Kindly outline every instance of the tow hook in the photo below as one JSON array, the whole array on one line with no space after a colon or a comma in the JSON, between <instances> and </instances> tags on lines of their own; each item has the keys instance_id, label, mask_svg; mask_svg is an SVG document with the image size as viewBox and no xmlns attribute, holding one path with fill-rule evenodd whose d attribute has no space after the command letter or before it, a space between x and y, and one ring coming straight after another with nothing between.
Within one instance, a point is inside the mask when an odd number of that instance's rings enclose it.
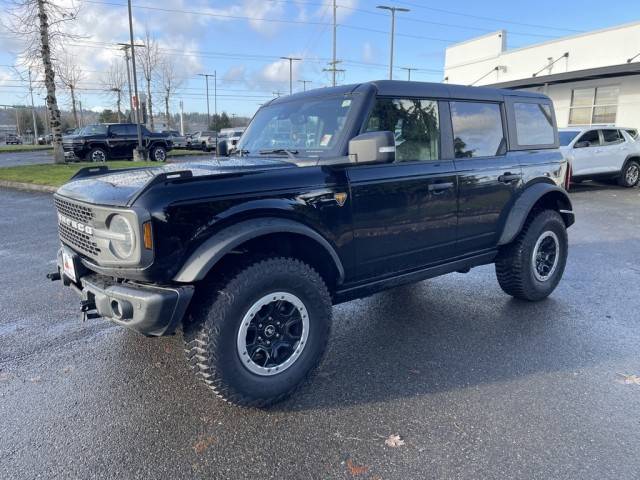
<instances>
[{"instance_id":1,"label":"tow hook","mask_svg":"<svg viewBox=\"0 0 640 480\"><path fill-rule=\"evenodd\" d=\"M80 304L81 306L82 317L82 321L84 322L89 319L93 319L100 318L100 315L96 311L96 306L94 301L90 300L81 300Z\"/></svg>"},{"instance_id":2,"label":"tow hook","mask_svg":"<svg viewBox=\"0 0 640 480\"><path fill-rule=\"evenodd\" d=\"M46 275L46 279L47 278L52 281L57 281L61 280L61 275L59 271L55 271L57 272L50 273Z\"/></svg>"}]
</instances>

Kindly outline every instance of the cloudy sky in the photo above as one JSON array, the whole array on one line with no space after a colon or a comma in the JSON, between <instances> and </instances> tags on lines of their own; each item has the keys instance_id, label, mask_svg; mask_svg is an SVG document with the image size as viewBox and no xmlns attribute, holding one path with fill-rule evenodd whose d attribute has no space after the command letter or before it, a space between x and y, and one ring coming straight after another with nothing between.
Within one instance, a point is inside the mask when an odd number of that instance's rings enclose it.
<instances>
[{"instance_id":1,"label":"cloudy sky","mask_svg":"<svg viewBox=\"0 0 640 480\"><path fill-rule=\"evenodd\" d=\"M133 0L135 35L140 38L146 28L158 39L161 53L177 65L183 80L181 87L171 103L171 109L176 112L179 100L183 100L185 111L206 112L204 80L198 73L218 73L218 110L250 116L260 104L273 97L275 92L288 93L289 63L280 56L301 57L303 61L293 63L294 91L302 88L301 80L309 80L308 88L328 86L331 74L323 71L331 57L332 19L331 0L235 0L215 1L193 0ZM418 68L412 74L412 79L424 81L441 81L445 49L447 45L502 28L508 31L509 47L518 47L576 33L637 20L637 0L609 1L606 9L600 0L568 1L538 0L533 11L530 2L514 2L510 0L455 0L447 3L421 0L397 0L386 4L410 8L411 12L398 14L396 45L396 78L406 78L407 73L399 67ZM84 72L79 91L83 107L97 110L114 107L114 102L104 90L104 74L114 62L122 62L122 53L115 44L128 41L127 4L122 0L53 0L66 5L73 3L79 7L79 16L72 29L81 37L65 46ZM387 77L389 14L374 7L387 0L338 0L338 57L345 72L338 75L339 83L349 83ZM0 26L0 104L26 103L28 99L27 85L12 66L20 63L21 43ZM60 101L62 108L69 108L69 97L63 93ZM3 12L9 8L11 0L0 0ZM42 102L43 90L36 90L36 101ZM160 95L156 95L156 109L162 110ZM213 113L213 79L211 79L211 109Z\"/></svg>"}]
</instances>

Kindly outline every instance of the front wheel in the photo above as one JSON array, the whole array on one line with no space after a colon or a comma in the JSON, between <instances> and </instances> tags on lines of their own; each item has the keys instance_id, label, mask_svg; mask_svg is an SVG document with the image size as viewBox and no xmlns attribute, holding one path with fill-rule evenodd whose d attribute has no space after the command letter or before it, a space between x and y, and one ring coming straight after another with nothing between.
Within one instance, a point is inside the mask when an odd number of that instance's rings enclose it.
<instances>
[{"instance_id":1,"label":"front wheel","mask_svg":"<svg viewBox=\"0 0 640 480\"><path fill-rule=\"evenodd\" d=\"M108 156L107 152L103 148L98 147L92 148L87 156L87 160L91 162L105 162L108 160Z\"/></svg>"},{"instance_id":2,"label":"front wheel","mask_svg":"<svg viewBox=\"0 0 640 480\"><path fill-rule=\"evenodd\" d=\"M624 187L629 188L633 187L639 183L640 179L640 163L635 160L630 160L624 167L618 180L618 184Z\"/></svg>"},{"instance_id":3,"label":"front wheel","mask_svg":"<svg viewBox=\"0 0 640 480\"><path fill-rule=\"evenodd\" d=\"M497 279L503 291L512 296L523 300L534 301L542 300L551 294L558 284L562 277L566 263L568 252L568 242L566 226L560 214L553 210L544 210L531 216L516 239L510 244L503 247L498 256L495 264Z\"/></svg>"},{"instance_id":4,"label":"front wheel","mask_svg":"<svg viewBox=\"0 0 640 480\"><path fill-rule=\"evenodd\" d=\"M279 257L256 262L239 271L228 281L199 292L184 330L187 359L198 375L218 396L231 403L243 406L265 407L285 399L307 378L320 361L326 347L331 325L331 300L324 282L315 270L299 260Z\"/></svg>"}]
</instances>

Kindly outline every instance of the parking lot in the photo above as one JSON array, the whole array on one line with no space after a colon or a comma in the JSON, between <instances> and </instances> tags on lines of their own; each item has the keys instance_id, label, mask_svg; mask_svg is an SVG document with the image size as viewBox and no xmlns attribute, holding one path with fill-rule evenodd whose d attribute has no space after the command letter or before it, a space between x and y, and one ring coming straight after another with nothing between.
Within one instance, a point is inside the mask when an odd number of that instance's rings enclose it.
<instances>
[{"instance_id":1,"label":"parking lot","mask_svg":"<svg viewBox=\"0 0 640 480\"><path fill-rule=\"evenodd\" d=\"M0 189L3 212L0 221L0 408L0 478L232 478L325 479L332 478L401 479L447 478L634 479L640 470L639 444L640 372L640 190L586 183L571 193L578 221L570 230L570 255L564 279L549 300L534 304L513 300L500 291L491 265L435 279L334 307L334 327L327 354L316 376L291 399L268 411L235 408L218 400L192 376L183 359L181 337L149 339L100 320L80 321L78 298L71 291L44 278L53 268L57 245L56 222L51 196ZM397 433L405 443L391 448L384 440Z\"/></svg>"}]
</instances>

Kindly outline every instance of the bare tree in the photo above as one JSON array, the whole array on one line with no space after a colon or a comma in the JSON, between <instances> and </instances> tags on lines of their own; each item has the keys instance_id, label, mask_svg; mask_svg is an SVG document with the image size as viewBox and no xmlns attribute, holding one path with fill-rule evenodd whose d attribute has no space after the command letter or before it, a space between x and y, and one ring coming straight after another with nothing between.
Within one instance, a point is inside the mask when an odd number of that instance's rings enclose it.
<instances>
[{"instance_id":1,"label":"bare tree","mask_svg":"<svg viewBox=\"0 0 640 480\"><path fill-rule=\"evenodd\" d=\"M53 137L54 161L58 163L64 163L64 153L62 147L62 128L59 109L56 95L55 72L56 54L59 50L59 46L66 40L77 38L65 29L68 23L74 21L77 17L78 9L74 6L65 6L61 0L14 0L9 8L4 11L5 15L3 25L14 36L21 40L23 46L22 53L23 63L44 72L44 82L47 93L46 100L51 130Z\"/></svg>"},{"instance_id":2,"label":"bare tree","mask_svg":"<svg viewBox=\"0 0 640 480\"><path fill-rule=\"evenodd\" d=\"M57 63L56 69L61 82L65 87L69 89L71 98L73 116L76 128L80 127L77 110L76 91L78 84L84 77L83 73L80 67L76 62L74 56L65 53L61 61Z\"/></svg>"},{"instance_id":3,"label":"bare tree","mask_svg":"<svg viewBox=\"0 0 640 480\"><path fill-rule=\"evenodd\" d=\"M121 106L122 96L127 80L126 73L119 59L115 59L113 63L110 65L103 82L110 96L115 97L116 101L118 122L121 122L122 112Z\"/></svg>"},{"instance_id":4,"label":"bare tree","mask_svg":"<svg viewBox=\"0 0 640 480\"><path fill-rule=\"evenodd\" d=\"M159 48L157 40L146 27L143 42L145 47L136 49L136 60L137 60L146 82L148 111L148 115L150 122L150 129L154 130L153 110L152 101L152 83L155 78L156 73L160 60Z\"/></svg>"},{"instance_id":5,"label":"bare tree","mask_svg":"<svg viewBox=\"0 0 640 480\"><path fill-rule=\"evenodd\" d=\"M165 116L167 124L167 127L171 127L171 118L169 110L170 99L180 87L184 81L184 76L180 73L180 69L176 64L173 57L167 56L163 56L159 69L159 78L164 97L165 111Z\"/></svg>"}]
</instances>

